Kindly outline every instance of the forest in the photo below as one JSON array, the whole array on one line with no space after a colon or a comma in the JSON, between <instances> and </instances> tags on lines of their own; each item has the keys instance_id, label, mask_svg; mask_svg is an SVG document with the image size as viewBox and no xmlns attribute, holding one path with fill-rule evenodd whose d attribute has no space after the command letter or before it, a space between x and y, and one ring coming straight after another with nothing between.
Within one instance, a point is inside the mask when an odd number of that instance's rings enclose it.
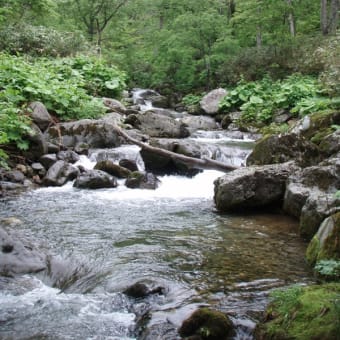
<instances>
[{"instance_id":1,"label":"forest","mask_svg":"<svg viewBox=\"0 0 340 340\"><path fill-rule=\"evenodd\" d=\"M337 30L339 23L339 0L190 0L184 1L170 0L0 0L0 15L1 84L0 103L0 146L14 141L20 148L27 148L23 137L28 129L25 108L30 100L41 100L60 119L65 120L98 116L102 111L101 103L92 97L107 96L118 98L123 89L137 87L152 88L171 98L172 102L197 103L207 91L219 87L236 90L220 104L225 111L241 107L244 112L244 120L269 124L274 111L282 108L291 110L297 115L339 106L340 84L340 40ZM0 149L2 160L6 154Z\"/></svg>"}]
</instances>

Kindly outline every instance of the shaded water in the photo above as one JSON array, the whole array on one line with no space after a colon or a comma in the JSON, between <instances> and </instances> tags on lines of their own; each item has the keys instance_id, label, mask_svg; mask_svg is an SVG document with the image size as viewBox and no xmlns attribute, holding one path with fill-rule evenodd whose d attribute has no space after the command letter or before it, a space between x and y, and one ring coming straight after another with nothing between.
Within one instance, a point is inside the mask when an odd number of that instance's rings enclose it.
<instances>
[{"instance_id":1,"label":"shaded water","mask_svg":"<svg viewBox=\"0 0 340 340\"><path fill-rule=\"evenodd\" d=\"M310 274L303 258L305 246L297 235L297 223L289 218L272 214L256 214L244 216L220 215L215 210L213 202L213 180L223 174L213 171L206 171L192 179L176 176L163 176L161 187L155 191L127 189L122 185L115 189L90 191L74 189L70 183L61 188L45 188L26 193L19 197L1 202L0 218L15 216L24 222L16 227L22 233L43 244L49 251L67 261L64 267L78 270L78 278L59 289L49 287L54 281L47 275L0 278L0 339L138 339L144 337L148 339L177 339L176 329L191 312L201 305L210 305L229 314L238 328L236 339L252 339L251 331L268 301L267 295L272 288L309 281ZM128 298L120 292L137 281L143 281L152 286L162 286L165 290L165 295L155 295L143 300L136 301ZM148 336L138 333L139 319L149 310Z\"/></svg>"}]
</instances>

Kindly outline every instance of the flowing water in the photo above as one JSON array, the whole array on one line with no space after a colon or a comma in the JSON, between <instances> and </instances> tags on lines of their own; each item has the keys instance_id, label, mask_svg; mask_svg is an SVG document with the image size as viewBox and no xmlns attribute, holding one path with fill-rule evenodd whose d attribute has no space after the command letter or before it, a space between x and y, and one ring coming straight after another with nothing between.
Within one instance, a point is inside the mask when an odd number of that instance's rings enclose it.
<instances>
[{"instance_id":1,"label":"flowing water","mask_svg":"<svg viewBox=\"0 0 340 340\"><path fill-rule=\"evenodd\" d=\"M252 339L251 333L268 301L268 292L274 288L309 281L310 274L303 258L305 246L297 235L297 222L287 217L272 214L222 215L216 212L213 201L213 180L224 174L214 171L204 171L191 179L178 176L161 177L161 185L156 191L128 189L121 183L117 189L81 190L73 188L71 182L60 188L41 188L1 202L0 218L16 217L23 222L14 227L25 236L33 240L54 255L59 268L56 273L10 277L0 277L0 339L9 339L178 339L176 330L184 319L200 306L210 306L227 313L238 329L234 339ZM138 157L138 148L130 145L113 150L94 150L90 159L83 157L81 163L91 169L95 160L104 158L117 159L121 153L135 159L142 169L143 163ZM140 300L129 298L121 292L139 280L153 287L162 287L165 294L156 294ZM243 143L227 140L223 145L231 150L235 164L241 163L245 153L249 152L249 140ZM220 138L212 142L223 144ZM204 135L205 139L212 139L210 135ZM147 331L141 332L146 323Z\"/></svg>"}]
</instances>

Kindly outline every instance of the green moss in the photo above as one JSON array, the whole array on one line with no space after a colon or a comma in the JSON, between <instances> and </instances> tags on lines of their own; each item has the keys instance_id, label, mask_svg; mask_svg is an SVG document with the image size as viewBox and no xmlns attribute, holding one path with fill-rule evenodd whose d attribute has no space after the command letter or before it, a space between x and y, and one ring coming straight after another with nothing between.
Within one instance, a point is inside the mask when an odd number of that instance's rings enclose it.
<instances>
[{"instance_id":1,"label":"green moss","mask_svg":"<svg viewBox=\"0 0 340 340\"><path fill-rule=\"evenodd\" d=\"M270 307L272 320L260 326L258 332L263 339L293 339L306 340L317 339L340 340L340 283L329 283L331 284L317 285L302 288L298 294L292 294L292 289L296 291L296 288L289 289L275 297ZM292 295L296 301L292 303Z\"/></svg>"},{"instance_id":2,"label":"green moss","mask_svg":"<svg viewBox=\"0 0 340 340\"><path fill-rule=\"evenodd\" d=\"M320 251L320 242L317 236L315 235L309 244L306 253L306 258L308 263L313 266L316 263L319 251Z\"/></svg>"},{"instance_id":3,"label":"green moss","mask_svg":"<svg viewBox=\"0 0 340 340\"><path fill-rule=\"evenodd\" d=\"M303 132L304 136L315 144L319 144L323 139L326 136L333 132L332 125L337 124L340 120L340 112L336 111L328 110L317 112L310 115L310 128Z\"/></svg>"}]
</instances>

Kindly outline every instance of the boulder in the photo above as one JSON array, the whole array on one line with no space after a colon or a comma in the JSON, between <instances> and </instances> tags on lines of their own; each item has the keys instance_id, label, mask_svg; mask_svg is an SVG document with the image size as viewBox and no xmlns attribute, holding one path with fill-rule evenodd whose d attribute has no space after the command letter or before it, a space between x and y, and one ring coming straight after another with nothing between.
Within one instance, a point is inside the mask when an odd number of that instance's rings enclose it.
<instances>
[{"instance_id":1,"label":"boulder","mask_svg":"<svg viewBox=\"0 0 340 340\"><path fill-rule=\"evenodd\" d=\"M308 246L306 254L306 258L309 264L314 265L321 260L329 260L331 259L340 260L340 212L338 212L325 219L321 225L318 231L310 242Z\"/></svg>"},{"instance_id":2,"label":"boulder","mask_svg":"<svg viewBox=\"0 0 340 340\"><path fill-rule=\"evenodd\" d=\"M207 308L201 308L193 313L189 318L185 320L181 326L178 331L180 335L184 338L199 340L225 340L229 339L233 332L233 325L231 321L228 316L221 312L215 310L211 310Z\"/></svg>"},{"instance_id":3,"label":"boulder","mask_svg":"<svg viewBox=\"0 0 340 340\"><path fill-rule=\"evenodd\" d=\"M39 158L40 163L44 166L44 168L48 170L52 165L56 163L58 159L57 158L56 154L46 154Z\"/></svg>"},{"instance_id":4,"label":"boulder","mask_svg":"<svg viewBox=\"0 0 340 340\"><path fill-rule=\"evenodd\" d=\"M35 246L31 244L31 242L23 238L12 232L10 232L1 227L0 228L0 275L5 275L5 276L17 274L23 274L40 272L46 268L46 256L38 251Z\"/></svg>"},{"instance_id":5,"label":"boulder","mask_svg":"<svg viewBox=\"0 0 340 340\"><path fill-rule=\"evenodd\" d=\"M94 168L96 170L100 170L118 178L128 178L128 177L131 173L131 171L121 166L116 164L109 160L102 160L104 161L97 162L97 163Z\"/></svg>"},{"instance_id":6,"label":"boulder","mask_svg":"<svg viewBox=\"0 0 340 340\"><path fill-rule=\"evenodd\" d=\"M287 179L291 173L297 170L297 166L292 162L286 162L288 163L259 166L254 166L235 170L217 179L214 183L215 187L214 192L214 199L216 206L219 211L226 211L245 210L251 208L255 208L269 206L276 204L281 204L285 193Z\"/></svg>"},{"instance_id":7,"label":"boulder","mask_svg":"<svg viewBox=\"0 0 340 340\"><path fill-rule=\"evenodd\" d=\"M117 187L117 180L112 176L103 171L97 170L87 170L79 175L75 181L73 186L77 188L84 189L94 189L109 188L113 188Z\"/></svg>"},{"instance_id":8,"label":"boulder","mask_svg":"<svg viewBox=\"0 0 340 340\"><path fill-rule=\"evenodd\" d=\"M301 169L290 176L288 181L284 199L283 209L288 214L300 219L300 232L301 236L307 239L311 239L317 231L322 221L334 211L339 203L339 199L334 195L340 186L340 162L339 158L332 158L317 165Z\"/></svg>"},{"instance_id":9,"label":"boulder","mask_svg":"<svg viewBox=\"0 0 340 340\"><path fill-rule=\"evenodd\" d=\"M135 189L145 189L154 190L158 188L160 182L158 178L153 174L151 173L147 173L136 171L130 174L125 183L125 184L128 188Z\"/></svg>"},{"instance_id":10,"label":"boulder","mask_svg":"<svg viewBox=\"0 0 340 340\"><path fill-rule=\"evenodd\" d=\"M142 133L149 135L150 137L173 138L184 138L189 136L189 132L185 124L182 123L173 118L162 115L157 114L151 111L148 111L143 114L138 115L138 125L133 125L135 128L139 127ZM128 116L129 118L133 116Z\"/></svg>"},{"instance_id":11,"label":"boulder","mask_svg":"<svg viewBox=\"0 0 340 340\"><path fill-rule=\"evenodd\" d=\"M318 148L312 143L307 140L302 136L297 134L293 134L276 135L269 135L265 136L257 142L252 152L247 159L247 165L258 165L282 163L292 160L296 161L300 166L308 166L316 164L320 161Z\"/></svg>"},{"instance_id":12,"label":"boulder","mask_svg":"<svg viewBox=\"0 0 340 340\"><path fill-rule=\"evenodd\" d=\"M119 101L115 99L109 98L104 97L103 100L103 104L111 111L119 112L124 114L126 110L126 107Z\"/></svg>"},{"instance_id":13,"label":"boulder","mask_svg":"<svg viewBox=\"0 0 340 340\"><path fill-rule=\"evenodd\" d=\"M318 230L323 220L334 213L340 211L340 198L337 198L334 194L315 191L312 191L308 197L301 211L299 231L301 236L309 241L313 237Z\"/></svg>"},{"instance_id":14,"label":"boulder","mask_svg":"<svg viewBox=\"0 0 340 340\"><path fill-rule=\"evenodd\" d=\"M138 171L138 167L135 161L128 159L121 159L119 162L119 164L120 166L125 168L131 171L131 172Z\"/></svg>"},{"instance_id":15,"label":"boulder","mask_svg":"<svg viewBox=\"0 0 340 340\"><path fill-rule=\"evenodd\" d=\"M58 160L62 160L64 161L72 164L78 162L80 158L78 154L75 152L71 150L66 150L68 151L62 151L58 152L56 156Z\"/></svg>"},{"instance_id":16,"label":"boulder","mask_svg":"<svg viewBox=\"0 0 340 340\"><path fill-rule=\"evenodd\" d=\"M47 139L53 144L60 145L66 148L73 148L80 144L86 144L90 148L107 148L121 146L121 141L112 124L104 120L96 120L85 119L73 122L62 123L49 128L45 134Z\"/></svg>"},{"instance_id":17,"label":"boulder","mask_svg":"<svg viewBox=\"0 0 340 340\"><path fill-rule=\"evenodd\" d=\"M49 126L53 124L53 120L51 116L48 112L46 108L43 103L39 102L31 102L28 107L30 110L29 114L32 119L32 121L42 130L40 131L45 131Z\"/></svg>"},{"instance_id":18,"label":"boulder","mask_svg":"<svg viewBox=\"0 0 340 340\"><path fill-rule=\"evenodd\" d=\"M340 130L338 130L324 137L320 143L319 146L321 153L326 157L330 157L333 155L335 155L340 152Z\"/></svg>"},{"instance_id":19,"label":"boulder","mask_svg":"<svg viewBox=\"0 0 340 340\"><path fill-rule=\"evenodd\" d=\"M148 100L150 100L153 106L159 108L165 108L169 107L169 102L167 97L160 95L153 95L148 97Z\"/></svg>"},{"instance_id":20,"label":"boulder","mask_svg":"<svg viewBox=\"0 0 340 340\"><path fill-rule=\"evenodd\" d=\"M23 152L23 155L28 159L32 161L38 160L41 156L48 153L48 146L47 141L44 135L36 124L32 124L31 126L32 132L27 135L26 138L29 142L29 149Z\"/></svg>"},{"instance_id":21,"label":"boulder","mask_svg":"<svg viewBox=\"0 0 340 340\"><path fill-rule=\"evenodd\" d=\"M182 123L186 125L188 130L190 131L190 133L194 132L198 130L215 130L218 128L218 124L216 122L214 118L205 116L196 116L188 115L181 119Z\"/></svg>"},{"instance_id":22,"label":"boulder","mask_svg":"<svg viewBox=\"0 0 340 340\"><path fill-rule=\"evenodd\" d=\"M79 170L75 167L65 161L59 160L50 167L47 172L44 178L43 179L43 184L46 186L60 186L64 185L67 181L75 179L79 173Z\"/></svg>"},{"instance_id":23,"label":"boulder","mask_svg":"<svg viewBox=\"0 0 340 340\"><path fill-rule=\"evenodd\" d=\"M220 88L212 91L205 95L200 102L200 106L201 108L206 114L211 115L215 115L218 113L219 109L219 104L222 99L227 95L227 91L224 89Z\"/></svg>"}]
</instances>

